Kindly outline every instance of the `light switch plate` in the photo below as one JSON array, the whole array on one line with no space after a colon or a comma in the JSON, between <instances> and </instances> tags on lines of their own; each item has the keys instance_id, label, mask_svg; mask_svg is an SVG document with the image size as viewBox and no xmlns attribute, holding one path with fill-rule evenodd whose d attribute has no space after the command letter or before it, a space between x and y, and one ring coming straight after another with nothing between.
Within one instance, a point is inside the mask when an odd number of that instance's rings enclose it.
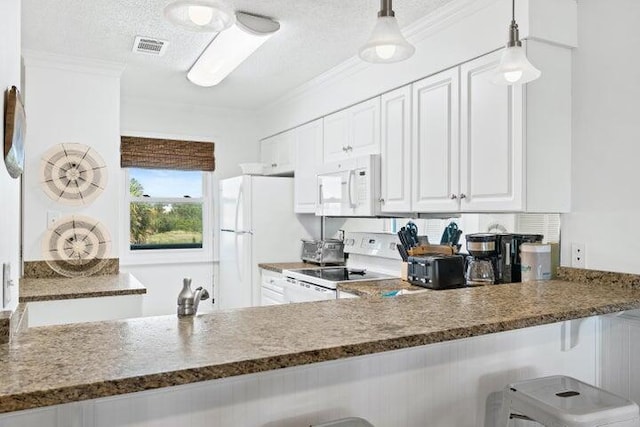
<instances>
[{"instance_id":1,"label":"light switch plate","mask_svg":"<svg viewBox=\"0 0 640 427\"><path fill-rule=\"evenodd\" d=\"M2 290L3 288L3 308L7 307L11 300L11 292L10 287L12 283L11 280L11 267L10 263L3 263Z\"/></svg>"}]
</instances>

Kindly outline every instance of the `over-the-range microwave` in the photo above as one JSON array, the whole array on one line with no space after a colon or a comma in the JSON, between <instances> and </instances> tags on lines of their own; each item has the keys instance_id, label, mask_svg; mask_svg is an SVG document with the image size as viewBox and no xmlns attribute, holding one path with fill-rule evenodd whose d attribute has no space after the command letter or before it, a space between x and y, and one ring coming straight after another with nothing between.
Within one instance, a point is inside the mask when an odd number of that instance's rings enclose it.
<instances>
[{"instance_id":1,"label":"over-the-range microwave","mask_svg":"<svg viewBox=\"0 0 640 427\"><path fill-rule=\"evenodd\" d=\"M321 167L317 176L318 198L316 205L316 216L333 216L356 217L378 216L380 212L380 203L378 195L380 191L380 155L366 155L325 164Z\"/></svg>"}]
</instances>

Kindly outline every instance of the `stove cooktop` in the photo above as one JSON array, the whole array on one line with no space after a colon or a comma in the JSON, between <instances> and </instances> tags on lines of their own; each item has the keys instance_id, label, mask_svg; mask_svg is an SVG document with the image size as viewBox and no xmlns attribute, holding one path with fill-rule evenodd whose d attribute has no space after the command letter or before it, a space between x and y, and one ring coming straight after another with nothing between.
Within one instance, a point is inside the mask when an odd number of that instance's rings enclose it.
<instances>
[{"instance_id":1,"label":"stove cooktop","mask_svg":"<svg viewBox=\"0 0 640 427\"><path fill-rule=\"evenodd\" d=\"M384 274L373 272L366 270L341 267L323 267L325 268L307 269L289 270L285 272L287 276L310 283L335 289L337 284L341 282L370 281L372 280L391 279L395 277Z\"/></svg>"}]
</instances>

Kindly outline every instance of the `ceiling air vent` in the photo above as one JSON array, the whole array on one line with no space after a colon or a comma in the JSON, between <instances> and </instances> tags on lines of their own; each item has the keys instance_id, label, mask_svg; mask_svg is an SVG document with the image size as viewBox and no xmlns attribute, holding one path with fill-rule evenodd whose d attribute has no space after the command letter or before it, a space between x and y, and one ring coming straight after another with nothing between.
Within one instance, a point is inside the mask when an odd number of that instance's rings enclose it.
<instances>
[{"instance_id":1,"label":"ceiling air vent","mask_svg":"<svg viewBox=\"0 0 640 427\"><path fill-rule=\"evenodd\" d=\"M165 53L168 42L163 40L140 36L136 36L134 44L132 51L135 53L140 53L144 54L157 56L161 56Z\"/></svg>"}]
</instances>

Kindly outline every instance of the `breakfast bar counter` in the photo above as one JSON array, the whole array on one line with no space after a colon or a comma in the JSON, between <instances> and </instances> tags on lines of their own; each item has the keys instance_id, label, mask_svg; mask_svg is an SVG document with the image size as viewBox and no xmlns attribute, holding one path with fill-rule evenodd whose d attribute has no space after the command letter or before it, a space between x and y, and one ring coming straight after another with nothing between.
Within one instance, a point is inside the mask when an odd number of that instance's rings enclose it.
<instances>
[{"instance_id":1,"label":"breakfast bar counter","mask_svg":"<svg viewBox=\"0 0 640 427\"><path fill-rule=\"evenodd\" d=\"M229 310L192 317L165 316L45 327L28 328L0 347L0 368L3 373L0 385L0 412L8 412L260 372L459 339L640 308L640 280L635 276L594 272L586 273L564 270L560 280L427 292L393 298L363 298ZM331 328L316 328L317 324L331 324Z\"/></svg>"},{"instance_id":2,"label":"breakfast bar counter","mask_svg":"<svg viewBox=\"0 0 640 427\"><path fill-rule=\"evenodd\" d=\"M120 274L101 275L70 278L66 277L46 278L24 278L20 280L20 288L19 303L39 301L47 301L110 296L146 294L147 290L135 277L128 273L118 273Z\"/></svg>"}]
</instances>

